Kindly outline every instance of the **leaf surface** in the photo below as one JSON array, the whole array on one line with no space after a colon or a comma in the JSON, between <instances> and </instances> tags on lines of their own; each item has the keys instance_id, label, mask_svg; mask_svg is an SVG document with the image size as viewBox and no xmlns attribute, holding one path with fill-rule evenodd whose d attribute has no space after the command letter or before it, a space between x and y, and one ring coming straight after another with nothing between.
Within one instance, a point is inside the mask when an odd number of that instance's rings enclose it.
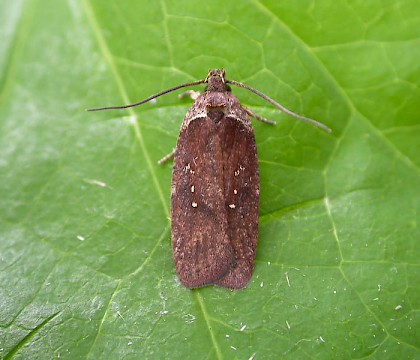
<instances>
[{"instance_id":1,"label":"leaf surface","mask_svg":"<svg viewBox=\"0 0 420 360\"><path fill-rule=\"evenodd\" d=\"M43 2L39 0L5 0L0 3L0 156L0 358L63 358L232 359L287 359L416 358L420 356L419 228L419 170L420 24L416 2L299 2L253 1L231 2L78 0ZM265 101L242 89L232 89L242 103L262 116L278 121L276 127L255 122L261 177L260 233L255 273L247 290L234 292L212 287L192 291L184 288L176 278L171 252L169 210L171 163L159 167L156 162L174 148L181 122L191 103L172 93L135 109L86 114L85 108L132 103L172 86L204 78L209 68L226 68L228 77L259 89L294 112L322 121L334 130L331 135L281 114Z\"/></svg>"}]
</instances>

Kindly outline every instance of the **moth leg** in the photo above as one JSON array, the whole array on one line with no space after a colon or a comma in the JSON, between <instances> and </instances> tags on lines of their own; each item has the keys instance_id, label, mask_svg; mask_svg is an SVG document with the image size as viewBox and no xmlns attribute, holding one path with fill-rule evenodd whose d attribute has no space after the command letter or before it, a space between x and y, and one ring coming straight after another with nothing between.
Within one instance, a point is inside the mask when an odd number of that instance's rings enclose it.
<instances>
[{"instance_id":1,"label":"moth leg","mask_svg":"<svg viewBox=\"0 0 420 360\"><path fill-rule=\"evenodd\" d=\"M275 125L276 125L276 122L271 120L269 120L256 114L250 109L244 106L242 106L246 112L249 116L255 118L255 119L268 124Z\"/></svg>"},{"instance_id":2,"label":"moth leg","mask_svg":"<svg viewBox=\"0 0 420 360\"><path fill-rule=\"evenodd\" d=\"M179 98L189 97L193 100L195 101L198 97L200 94L201 93L193 90L188 90L178 95ZM161 165L171 159L173 159L175 153L175 149L170 153L168 154L158 161L158 164Z\"/></svg>"},{"instance_id":3,"label":"moth leg","mask_svg":"<svg viewBox=\"0 0 420 360\"><path fill-rule=\"evenodd\" d=\"M178 95L179 98L189 97L193 100L195 101L198 97L200 94L200 92L192 90L188 90ZM173 159L175 153L175 149L170 153L168 154L157 162L159 163L157 164L161 165L171 159Z\"/></svg>"},{"instance_id":4,"label":"moth leg","mask_svg":"<svg viewBox=\"0 0 420 360\"><path fill-rule=\"evenodd\" d=\"M193 100L195 101L198 97L200 94L200 92L192 90L188 90L178 95L179 98L189 97Z\"/></svg>"},{"instance_id":5,"label":"moth leg","mask_svg":"<svg viewBox=\"0 0 420 360\"><path fill-rule=\"evenodd\" d=\"M176 149L173 149L171 153L168 154L158 161L158 164L161 165L174 157L174 156Z\"/></svg>"}]
</instances>

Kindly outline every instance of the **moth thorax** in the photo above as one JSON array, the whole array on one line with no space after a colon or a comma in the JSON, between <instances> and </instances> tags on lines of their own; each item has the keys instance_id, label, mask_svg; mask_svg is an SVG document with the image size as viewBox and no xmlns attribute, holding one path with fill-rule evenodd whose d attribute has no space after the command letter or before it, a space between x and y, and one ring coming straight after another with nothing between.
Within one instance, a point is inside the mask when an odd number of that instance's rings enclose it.
<instances>
[{"instance_id":1,"label":"moth thorax","mask_svg":"<svg viewBox=\"0 0 420 360\"><path fill-rule=\"evenodd\" d=\"M217 75L213 75L215 76L210 76L208 80L208 83L206 91L209 92L224 92L228 91L224 78Z\"/></svg>"}]
</instances>

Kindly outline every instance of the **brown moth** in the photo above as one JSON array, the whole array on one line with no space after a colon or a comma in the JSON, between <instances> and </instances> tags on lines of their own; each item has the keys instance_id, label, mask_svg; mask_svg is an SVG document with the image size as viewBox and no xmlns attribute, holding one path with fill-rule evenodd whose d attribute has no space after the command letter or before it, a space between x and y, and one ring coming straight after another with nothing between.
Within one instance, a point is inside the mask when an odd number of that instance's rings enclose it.
<instances>
[{"instance_id":1,"label":"brown moth","mask_svg":"<svg viewBox=\"0 0 420 360\"><path fill-rule=\"evenodd\" d=\"M231 289L240 289L246 287L252 276L255 260L258 235L259 204L260 184L257 151L253 129L249 117L271 124L276 124L259 116L240 104L239 100L232 94L228 84L245 88L260 96L287 114L321 128L327 132L331 131L328 127L314 120L295 114L260 92L246 85L225 78L225 70L210 70L206 78L196 82L180 85L157 94L135 104L94 109L89 111L125 108L140 105L166 93L189 86L207 83L205 93L197 97L193 105L186 115L181 128L175 151L161 160L160 164L174 155L171 198L171 215L173 255L177 274L181 282L188 288L196 288L212 284Z\"/></svg>"}]
</instances>

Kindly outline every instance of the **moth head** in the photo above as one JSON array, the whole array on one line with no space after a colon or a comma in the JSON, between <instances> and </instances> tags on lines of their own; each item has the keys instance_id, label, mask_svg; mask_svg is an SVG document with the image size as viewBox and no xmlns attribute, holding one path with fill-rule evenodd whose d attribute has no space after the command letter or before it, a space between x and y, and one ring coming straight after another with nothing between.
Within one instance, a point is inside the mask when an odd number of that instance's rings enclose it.
<instances>
[{"instance_id":1,"label":"moth head","mask_svg":"<svg viewBox=\"0 0 420 360\"><path fill-rule=\"evenodd\" d=\"M225 71L224 69L216 69L212 70L209 70L209 71L206 77L205 81L207 84L205 91L220 92L224 92L231 91L230 87L226 84Z\"/></svg>"}]
</instances>

